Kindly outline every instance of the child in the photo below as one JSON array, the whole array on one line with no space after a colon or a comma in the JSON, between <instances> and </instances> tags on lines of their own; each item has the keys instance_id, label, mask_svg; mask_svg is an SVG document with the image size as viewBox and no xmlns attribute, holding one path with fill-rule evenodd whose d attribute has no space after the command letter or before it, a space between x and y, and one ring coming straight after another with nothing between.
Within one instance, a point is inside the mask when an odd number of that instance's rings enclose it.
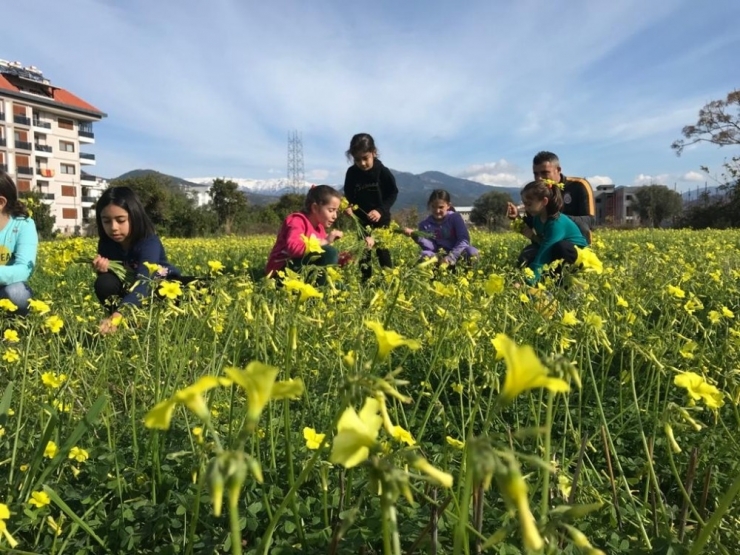
<instances>
[{"instance_id":1,"label":"child","mask_svg":"<svg viewBox=\"0 0 740 555\"><path fill-rule=\"evenodd\" d=\"M346 171L344 193L351 206L345 212L352 216L352 206L357 205L357 216L362 225L372 228L388 227L391 220L390 211L399 193L394 176L377 157L378 153L373 137L366 133L353 135L349 148L346 153L348 160L353 160L354 164ZM363 281L367 281L372 275L372 251L367 250L360 262ZM380 267L389 268L393 267L390 251L384 248L376 248ZM368 249L374 246L373 238L366 235L365 239Z\"/></svg>"},{"instance_id":2,"label":"child","mask_svg":"<svg viewBox=\"0 0 740 555\"><path fill-rule=\"evenodd\" d=\"M107 308L111 314L101 322L99 330L103 334L116 331L117 324L121 316L119 303L115 300L121 297L120 306L140 306L142 298L150 296L150 280L164 278L186 284L196 279L182 276L177 268L169 263L160 239L156 234L154 227L143 206L133 190L127 187L112 187L103 192L96 206L96 220L99 237L98 252L92 263L93 267L98 273L95 283L95 292L101 304ZM132 288L109 270L109 261L121 261L125 267L135 272L134 282L136 285ZM156 264L159 268L152 274L146 264Z\"/></svg>"},{"instance_id":3,"label":"child","mask_svg":"<svg viewBox=\"0 0 740 555\"><path fill-rule=\"evenodd\" d=\"M17 188L9 175L0 170L0 299L7 299L17 307L15 314L23 316L27 314L32 292L27 282L33 272L37 255L38 239L36 227L25 206L18 198Z\"/></svg>"},{"instance_id":4,"label":"child","mask_svg":"<svg viewBox=\"0 0 740 555\"><path fill-rule=\"evenodd\" d=\"M446 190L439 189L433 191L430 196L427 205L430 215L418 225L418 229L431 237L418 236L417 242L422 249L421 258L428 258L435 257L440 251L444 251L445 257L438 260L453 267L461 256L467 260L477 257L479 253L478 249L470 245L469 233L462 216L453 210L450 195ZM403 230L410 236L414 231L409 228Z\"/></svg>"},{"instance_id":5,"label":"child","mask_svg":"<svg viewBox=\"0 0 740 555\"><path fill-rule=\"evenodd\" d=\"M340 193L329 185L319 185L311 188L307 193L303 210L287 216L280 229L274 246L269 256L265 270L267 277L275 277L277 273L287 267L293 270L298 270L305 265L325 266L337 264L339 256L337 250L331 245L334 241L342 237L343 233L339 230L325 231L337 220L341 197ZM307 253L307 241L312 237L317 238L323 253ZM319 285L325 284L326 279L325 273L320 272L317 279Z\"/></svg>"},{"instance_id":6,"label":"child","mask_svg":"<svg viewBox=\"0 0 740 555\"><path fill-rule=\"evenodd\" d=\"M536 283L539 279L543 266L559 260L565 263L574 264L577 258L576 246L584 248L589 244L578 226L567 216L561 213L563 205L562 192L557 182L549 180L537 180L527 184L522 190L521 195L525 210L532 218L533 229L539 239L539 244L528 267L534 272L534 276L528 280L530 284Z\"/></svg>"}]
</instances>

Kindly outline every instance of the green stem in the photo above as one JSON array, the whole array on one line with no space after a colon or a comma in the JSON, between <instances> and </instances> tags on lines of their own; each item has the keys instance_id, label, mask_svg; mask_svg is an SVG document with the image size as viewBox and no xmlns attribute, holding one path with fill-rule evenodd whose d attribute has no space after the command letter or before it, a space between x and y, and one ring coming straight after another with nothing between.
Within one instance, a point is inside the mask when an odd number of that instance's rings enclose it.
<instances>
[{"instance_id":1,"label":"green stem","mask_svg":"<svg viewBox=\"0 0 740 555\"><path fill-rule=\"evenodd\" d=\"M238 507L229 505L229 518L232 549L232 555L242 555L241 534L241 530L239 522L239 516Z\"/></svg>"},{"instance_id":2,"label":"green stem","mask_svg":"<svg viewBox=\"0 0 740 555\"><path fill-rule=\"evenodd\" d=\"M551 391L548 391L548 395L546 419L544 454L544 460L549 466L551 455L551 437L554 397L555 394ZM547 521L549 506L550 470L546 467L542 467L543 479L543 484L540 515L540 523L543 527Z\"/></svg>"},{"instance_id":3,"label":"green stem","mask_svg":"<svg viewBox=\"0 0 740 555\"><path fill-rule=\"evenodd\" d=\"M703 552L704 545L706 544L714 530L720 523L723 517L729 509L735 498L740 492L740 474L738 474L729 489L721 499L715 511L707 522L706 526L702 528L701 532L693 545L689 555L698 555Z\"/></svg>"}]
</instances>

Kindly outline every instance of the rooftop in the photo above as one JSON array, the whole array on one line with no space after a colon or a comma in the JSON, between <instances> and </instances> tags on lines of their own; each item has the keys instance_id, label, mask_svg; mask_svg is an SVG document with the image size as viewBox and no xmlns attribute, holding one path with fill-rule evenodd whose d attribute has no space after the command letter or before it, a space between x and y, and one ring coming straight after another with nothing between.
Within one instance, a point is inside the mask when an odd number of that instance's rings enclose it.
<instances>
[{"instance_id":1,"label":"rooftop","mask_svg":"<svg viewBox=\"0 0 740 555\"><path fill-rule=\"evenodd\" d=\"M49 80L43 76L42 71L33 66L24 67L20 62L9 62L0 58L0 93L24 99L71 110L86 115L101 118L107 116L102 111L67 90L53 86Z\"/></svg>"}]
</instances>

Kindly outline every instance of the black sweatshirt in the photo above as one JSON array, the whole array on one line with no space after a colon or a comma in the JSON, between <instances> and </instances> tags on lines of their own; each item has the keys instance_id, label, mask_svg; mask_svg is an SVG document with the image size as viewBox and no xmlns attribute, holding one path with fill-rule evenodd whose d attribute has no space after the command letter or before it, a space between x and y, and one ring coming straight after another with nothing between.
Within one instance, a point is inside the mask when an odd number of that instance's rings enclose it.
<instances>
[{"instance_id":1,"label":"black sweatshirt","mask_svg":"<svg viewBox=\"0 0 740 555\"><path fill-rule=\"evenodd\" d=\"M354 211L362 223L374 227L381 227L389 225L391 216L390 211L398 195L398 190L395 178L389 169L384 166L381 161L376 158L372 168L366 171L362 170L355 165L350 166L346 173L344 188L344 194L351 205L357 205L360 209ZM379 222L371 222L366 215L372 210L377 210L381 215Z\"/></svg>"}]
</instances>

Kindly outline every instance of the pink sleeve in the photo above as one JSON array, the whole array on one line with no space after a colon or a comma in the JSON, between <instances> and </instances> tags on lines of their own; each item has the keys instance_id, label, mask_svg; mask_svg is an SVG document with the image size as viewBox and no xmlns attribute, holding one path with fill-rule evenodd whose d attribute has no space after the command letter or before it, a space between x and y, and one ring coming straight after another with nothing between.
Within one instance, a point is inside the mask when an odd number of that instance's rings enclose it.
<instances>
[{"instance_id":1,"label":"pink sleeve","mask_svg":"<svg viewBox=\"0 0 740 555\"><path fill-rule=\"evenodd\" d=\"M300 236L308 234L307 233L305 222L302 218L296 217L289 217L285 222L287 227L285 251L290 258L296 258L304 255L306 247L303 238Z\"/></svg>"}]
</instances>

